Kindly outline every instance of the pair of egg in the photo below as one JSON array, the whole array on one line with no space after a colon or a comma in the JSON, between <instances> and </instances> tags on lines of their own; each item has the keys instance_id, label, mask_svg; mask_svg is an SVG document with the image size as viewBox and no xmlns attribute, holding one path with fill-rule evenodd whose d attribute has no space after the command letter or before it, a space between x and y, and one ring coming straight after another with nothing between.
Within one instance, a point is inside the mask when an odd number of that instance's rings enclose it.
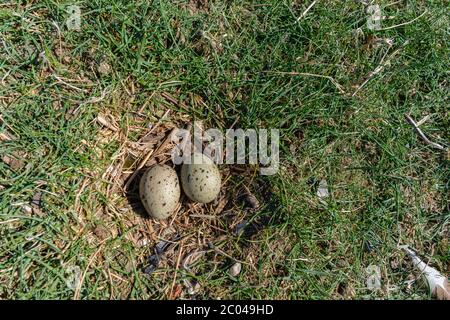
<instances>
[{"instance_id":1,"label":"pair of egg","mask_svg":"<svg viewBox=\"0 0 450 320\"><path fill-rule=\"evenodd\" d=\"M178 176L174 169L166 165L155 165L147 170L141 178L139 188L140 197L144 207L149 214L156 219L166 219L172 214L178 205L181 192ZM220 192L221 182L221 178L219 170L212 160L203 154L195 153L192 158L191 164L183 164L181 168L181 183L183 190L187 197L196 202L203 203L208 203L214 200Z\"/></svg>"}]
</instances>

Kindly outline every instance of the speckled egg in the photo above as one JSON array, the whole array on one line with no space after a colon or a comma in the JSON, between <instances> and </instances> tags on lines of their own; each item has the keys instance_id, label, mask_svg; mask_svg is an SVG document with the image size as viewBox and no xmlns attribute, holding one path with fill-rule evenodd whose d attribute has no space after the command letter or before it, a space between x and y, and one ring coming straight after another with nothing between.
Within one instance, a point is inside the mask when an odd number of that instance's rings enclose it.
<instances>
[{"instance_id":1,"label":"speckled egg","mask_svg":"<svg viewBox=\"0 0 450 320\"><path fill-rule=\"evenodd\" d=\"M193 160L191 164L183 164L181 170L181 181L184 192L191 200L202 203L208 203L214 200L219 194L221 186L221 176L218 168L211 159L204 155L199 153L195 153L192 158Z\"/></svg>"},{"instance_id":2,"label":"speckled egg","mask_svg":"<svg viewBox=\"0 0 450 320\"><path fill-rule=\"evenodd\" d=\"M152 217L156 219L165 219L171 215L179 203L180 193L180 189L178 177L174 169L166 165L155 165L147 170L142 177L140 181L139 191L141 200L146 210L150 215Z\"/></svg>"}]
</instances>

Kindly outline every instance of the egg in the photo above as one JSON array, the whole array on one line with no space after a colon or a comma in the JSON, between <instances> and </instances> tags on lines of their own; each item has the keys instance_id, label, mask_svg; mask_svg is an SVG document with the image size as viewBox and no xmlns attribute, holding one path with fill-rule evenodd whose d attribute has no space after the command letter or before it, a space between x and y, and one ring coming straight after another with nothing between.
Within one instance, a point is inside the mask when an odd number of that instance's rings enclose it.
<instances>
[{"instance_id":1,"label":"egg","mask_svg":"<svg viewBox=\"0 0 450 320\"><path fill-rule=\"evenodd\" d=\"M219 194L221 186L221 176L218 168L211 159L204 155L199 153L195 153L192 158L191 164L183 164L181 168L181 182L184 193L192 200L201 203L208 203L214 200Z\"/></svg>"},{"instance_id":2,"label":"egg","mask_svg":"<svg viewBox=\"0 0 450 320\"><path fill-rule=\"evenodd\" d=\"M155 165L147 170L141 178L139 188L139 192L142 203L147 212L155 219L164 219L170 216L174 211L179 203L180 193L180 187L178 177L174 169L166 165Z\"/></svg>"}]
</instances>

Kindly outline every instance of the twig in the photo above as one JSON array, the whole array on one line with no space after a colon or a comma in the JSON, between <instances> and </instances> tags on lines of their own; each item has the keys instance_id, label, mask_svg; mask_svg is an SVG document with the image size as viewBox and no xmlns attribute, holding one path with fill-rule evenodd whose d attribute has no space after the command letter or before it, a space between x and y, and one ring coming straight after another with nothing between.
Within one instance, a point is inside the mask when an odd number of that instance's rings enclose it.
<instances>
[{"instance_id":1,"label":"twig","mask_svg":"<svg viewBox=\"0 0 450 320\"><path fill-rule=\"evenodd\" d=\"M82 92L88 92L87 90L79 88L68 83L63 80L58 76L57 75L53 75L56 80L60 83L65 85L75 90Z\"/></svg>"},{"instance_id":2,"label":"twig","mask_svg":"<svg viewBox=\"0 0 450 320\"><path fill-rule=\"evenodd\" d=\"M174 288L177 276L177 271L178 271L181 259L181 255L183 250L183 240L181 240L179 252L177 260L176 265L175 273L173 279L169 296L170 300L172 297L174 292Z\"/></svg>"},{"instance_id":3,"label":"twig","mask_svg":"<svg viewBox=\"0 0 450 320\"><path fill-rule=\"evenodd\" d=\"M107 271L110 284L110 295L109 299L112 300L114 296L114 284L112 278L111 271L110 273L109 266L107 270Z\"/></svg>"},{"instance_id":4,"label":"twig","mask_svg":"<svg viewBox=\"0 0 450 320\"><path fill-rule=\"evenodd\" d=\"M164 142L155 150L150 151L147 155L140 163L125 185L124 189L127 190L129 186L134 179L137 175L140 169L142 169L152 156L152 155L156 154L162 149L169 143L172 141L173 134L176 132L176 128L174 128Z\"/></svg>"},{"instance_id":5,"label":"twig","mask_svg":"<svg viewBox=\"0 0 450 320\"><path fill-rule=\"evenodd\" d=\"M83 285L84 280L87 272L90 266L97 255L101 250L103 247L103 243L106 241L103 241L100 245L96 252L93 254L89 260L87 265L84 271L77 287L74 295L73 300L79 300L80 292Z\"/></svg>"},{"instance_id":6,"label":"twig","mask_svg":"<svg viewBox=\"0 0 450 320\"><path fill-rule=\"evenodd\" d=\"M317 2L318 1L313 1L303 13L297 18L296 23L298 23L302 18L306 16L306 15L310 10Z\"/></svg>"},{"instance_id":7,"label":"twig","mask_svg":"<svg viewBox=\"0 0 450 320\"><path fill-rule=\"evenodd\" d=\"M3 86L6 86L5 82L4 82L7 77L11 74L11 70L8 70L3 77L2 76L1 82Z\"/></svg>"},{"instance_id":8,"label":"twig","mask_svg":"<svg viewBox=\"0 0 450 320\"><path fill-rule=\"evenodd\" d=\"M95 104L100 102L105 99L108 94L110 93L109 91L109 87L106 87L102 92L100 97L93 97L83 102L81 102L77 108L71 112L74 115L76 115L82 107L83 107L90 104Z\"/></svg>"},{"instance_id":9,"label":"twig","mask_svg":"<svg viewBox=\"0 0 450 320\"><path fill-rule=\"evenodd\" d=\"M410 24L421 18L423 16L429 11L425 10L422 14L410 21L396 25L380 29L377 31L383 31L392 29L403 26Z\"/></svg>"},{"instance_id":10,"label":"twig","mask_svg":"<svg viewBox=\"0 0 450 320\"><path fill-rule=\"evenodd\" d=\"M332 77L318 74L307 73L299 72L294 72L268 71L267 73L283 75L300 76L305 76L322 78L330 80L335 87L339 90L341 94L345 94L346 93L343 89L341 85Z\"/></svg>"},{"instance_id":11,"label":"twig","mask_svg":"<svg viewBox=\"0 0 450 320\"><path fill-rule=\"evenodd\" d=\"M21 220L17 218L14 218L9 220L4 221L0 221L0 225L3 224L7 224L13 222Z\"/></svg>"},{"instance_id":12,"label":"twig","mask_svg":"<svg viewBox=\"0 0 450 320\"><path fill-rule=\"evenodd\" d=\"M110 93L109 91L109 87L106 87L103 91L102 89L101 96L99 97L93 97L82 103L81 105L94 104L100 102L105 99L106 96Z\"/></svg>"},{"instance_id":13,"label":"twig","mask_svg":"<svg viewBox=\"0 0 450 320\"><path fill-rule=\"evenodd\" d=\"M219 218L218 216L210 215L196 214L193 214L189 215L190 217L197 218L207 219L214 220Z\"/></svg>"},{"instance_id":14,"label":"twig","mask_svg":"<svg viewBox=\"0 0 450 320\"><path fill-rule=\"evenodd\" d=\"M417 126L421 127L420 126L422 125L431 118L431 115L426 115L424 118L417 122L416 121Z\"/></svg>"},{"instance_id":15,"label":"twig","mask_svg":"<svg viewBox=\"0 0 450 320\"><path fill-rule=\"evenodd\" d=\"M405 114L405 117L408 123L412 125L415 130L423 141L428 144L435 148L440 150L443 151L445 150L445 147L428 139L428 138L423 132L412 118L407 114Z\"/></svg>"},{"instance_id":16,"label":"twig","mask_svg":"<svg viewBox=\"0 0 450 320\"><path fill-rule=\"evenodd\" d=\"M395 51L385 60L387 53L383 56L379 64L376 69L368 74L366 79L355 91L352 95L353 98L368 82L378 74L382 72L388 65L395 56L399 53L401 49L398 49ZM406 43L402 46L404 46L408 43ZM391 45L388 46L391 47Z\"/></svg>"},{"instance_id":17,"label":"twig","mask_svg":"<svg viewBox=\"0 0 450 320\"><path fill-rule=\"evenodd\" d=\"M210 249L215 251L215 252L220 254L234 261L235 262L239 262L239 263L251 266L251 264L247 262L239 260L235 258L218 248L212 243L209 243L209 247Z\"/></svg>"},{"instance_id":18,"label":"twig","mask_svg":"<svg viewBox=\"0 0 450 320\"><path fill-rule=\"evenodd\" d=\"M164 114L158 121L150 130L149 132L142 137L139 141L139 142L143 141L143 139L152 133L162 122L167 116L170 112L172 110L168 109Z\"/></svg>"}]
</instances>

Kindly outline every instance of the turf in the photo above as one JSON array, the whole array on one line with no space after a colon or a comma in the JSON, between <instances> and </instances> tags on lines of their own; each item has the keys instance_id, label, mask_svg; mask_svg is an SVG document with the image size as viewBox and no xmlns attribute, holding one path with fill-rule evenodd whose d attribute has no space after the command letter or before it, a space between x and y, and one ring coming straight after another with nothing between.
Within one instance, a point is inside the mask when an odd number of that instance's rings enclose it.
<instances>
[{"instance_id":1,"label":"turf","mask_svg":"<svg viewBox=\"0 0 450 320\"><path fill-rule=\"evenodd\" d=\"M448 156L423 143L404 118L405 112L418 120L430 116L421 128L433 141L449 145L448 79L448 1L379 1L384 17L381 30L367 30L365 6L358 1L319 1L298 21L311 1L146 1L96 0L75 2L42 0L0 3L0 128L1 138L0 163L0 297L19 299L157 299L173 297L173 286L182 288L186 279L195 279L201 285L196 298L279 299L429 299L429 293L422 281L406 282L416 277L397 244L407 244L417 249L431 264L444 273L450 273L448 178ZM139 248L126 236L133 232L117 214L110 222L119 232L99 243L91 234L103 221L98 212L114 202L100 187L102 176L120 151L120 140L110 139L98 142L102 126L96 120L99 114L109 114L119 131L156 123L169 108L174 119L202 120L208 127L279 128L281 135L281 170L276 176L255 178L251 187L263 206L253 216L270 218L253 237L227 241L222 248L232 257L246 262L237 278L228 275L229 259L222 256L198 262L201 271L195 276L170 265L148 277L141 268L150 249ZM82 7L81 31L69 30L65 24L68 4ZM371 264L381 268L382 286L377 292L366 289L366 269ZM320 180L326 179L331 196L321 202L315 193ZM230 190L238 190L245 181L237 174L228 181ZM85 274L79 291L69 284L78 273ZM129 130L129 140L138 141L141 131ZM177 104L164 102L161 93L175 97ZM39 211L29 207L38 193ZM136 112L143 116L142 122L135 121ZM381 65L381 71L369 77Z\"/></svg>"}]
</instances>

